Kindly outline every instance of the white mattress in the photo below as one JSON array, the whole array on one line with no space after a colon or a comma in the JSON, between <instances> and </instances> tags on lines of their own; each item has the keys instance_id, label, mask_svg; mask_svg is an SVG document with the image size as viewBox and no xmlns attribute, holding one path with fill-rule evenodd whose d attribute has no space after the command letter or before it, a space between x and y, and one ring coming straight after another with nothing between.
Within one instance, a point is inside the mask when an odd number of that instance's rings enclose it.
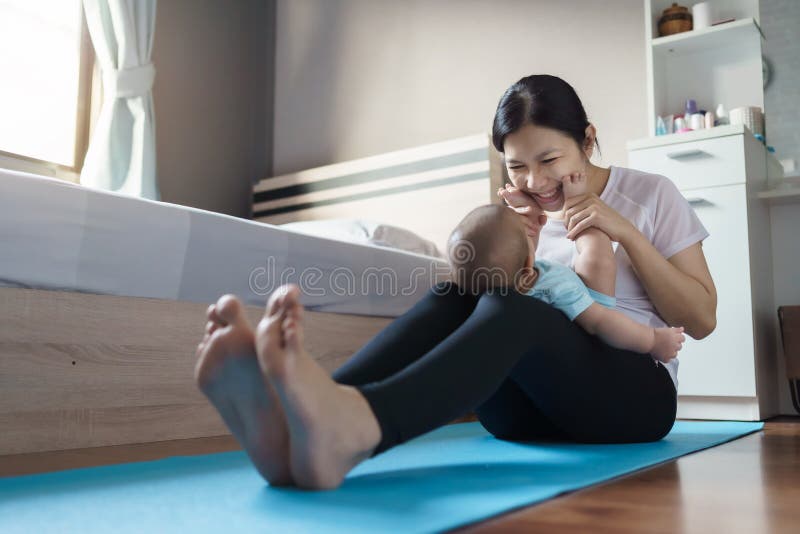
<instances>
[{"instance_id":1,"label":"white mattress","mask_svg":"<svg viewBox=\"0 0 800 534\"><path fill-rule=\"evenodd\" d=\"M282 280L301 284L303 304L312 310L392 317L401 314L421 298L432 284L446 277L447 265L442 259L375 246L345 242L302 234L270 225L191 208L89 189L57 180L0 169L0 281L3 285L211 303L223 293L234 293L250 304L263 305L268 295Z\"/></svg>"}]
</instances>

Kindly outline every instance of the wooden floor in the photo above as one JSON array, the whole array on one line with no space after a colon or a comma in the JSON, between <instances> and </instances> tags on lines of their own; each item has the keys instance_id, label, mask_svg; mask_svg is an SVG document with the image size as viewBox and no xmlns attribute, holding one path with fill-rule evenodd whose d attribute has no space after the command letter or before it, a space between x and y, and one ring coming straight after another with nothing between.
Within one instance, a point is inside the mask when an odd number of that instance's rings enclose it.
<instances>
[{"instance_id":1,"label":"wooden floor","mask_svg":"<svg viewBox=\"0 0 800 534\"><path fill-rule=\"evenodd\" d=\"M596 486L575 492L459 530L459 534L538 532L578 533L725 533L800 533L800 418L784 417L767 422L764 431ZM237 449L237 444L230 436L146 444L20 455L0 456L0 477L130 461L144 461L173 455L202 454Z\"/></svg>"},{"instance_id":2,"label":"wooden floor","mask_svg":"<svg viewBox=\"0 0 800 534\"><path fill-rule=\"evenodd\" d=\"M800 418L781 418L766 423L764 431L633 474L614 481L585 489L460 530L459 534L536 532L581 533L696 533L707 534L726 533L800 533Z\"/></svg>"}]
</instances>

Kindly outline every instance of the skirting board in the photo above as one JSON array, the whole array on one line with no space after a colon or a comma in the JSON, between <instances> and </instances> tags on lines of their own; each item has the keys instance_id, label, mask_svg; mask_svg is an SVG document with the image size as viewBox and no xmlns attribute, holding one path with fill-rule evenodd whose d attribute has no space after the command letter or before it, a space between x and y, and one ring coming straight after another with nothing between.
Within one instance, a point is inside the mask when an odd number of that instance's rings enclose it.
<instances>
[{"instance_id":1,"label":"skirting board","mask_svg":"<svg viewBox=\"0 0 800 534\"><path fill-rule=\"evenodd\" d=\"M757 397L724 397L702 396L678 396L677 419L721 420L754 421L763 420L775 414L762 414Z\"/></svg>"},{"instance_id":2,"label":"skirting board","mask_svg":"<svg viewBox=\"0 0 800 534\"><path fill-rule=\"evenodd\" d=\"M0 287L0 455L203 437L228 434L225 425L194 384L195 349L203 333L207 305L156 299ZM306 344L310 354L329 372L336 368L392 319L307 311L306 315ZM247 307L247 313L253 325L263 315L261 308Z\"/></svg>"}]
</instances>

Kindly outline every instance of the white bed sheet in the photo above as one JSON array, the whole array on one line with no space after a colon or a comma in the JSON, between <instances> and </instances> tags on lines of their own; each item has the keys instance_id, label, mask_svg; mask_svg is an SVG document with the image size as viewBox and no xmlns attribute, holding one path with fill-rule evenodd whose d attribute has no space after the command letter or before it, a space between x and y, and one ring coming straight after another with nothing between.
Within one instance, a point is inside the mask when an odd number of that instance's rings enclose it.
<instances>
[{"instance_id":1,"label":"white bed sheet","mask_svg":"<svg viewBox=\"0 0 800 534\"><path fill-rule=\"evenodd\" d=\"M300 283L304 306L319 311L393 317L402 314L424 295L431 285L447 277L447 264L441 259L382 247L344 242L302 234L270 225L206 211L94 190L57 180L0 169L0 285L26 287L210 303L224 293L234 293L250 304L263 305L269 293L283 281Z\"/></svg>"}]
</instances>

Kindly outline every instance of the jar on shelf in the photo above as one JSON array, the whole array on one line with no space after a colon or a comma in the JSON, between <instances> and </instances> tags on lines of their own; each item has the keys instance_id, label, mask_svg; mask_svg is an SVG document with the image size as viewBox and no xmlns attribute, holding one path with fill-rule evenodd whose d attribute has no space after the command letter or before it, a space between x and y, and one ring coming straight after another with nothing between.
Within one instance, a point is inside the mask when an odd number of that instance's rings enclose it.
<instances>
[{"instance_id":1,"label":"jar on shelf","mask_svg":"<svg viewBox=\"0 0 800 534\"><path fill-rule=\"evenodd\" d=\"M693 30L693 20L692 15L687 7L678 5L677 3L673 3L671 7L665 9L662 14L658 22L658 30L660 36L666 36Z\"/></svg>"}]
</instances>

